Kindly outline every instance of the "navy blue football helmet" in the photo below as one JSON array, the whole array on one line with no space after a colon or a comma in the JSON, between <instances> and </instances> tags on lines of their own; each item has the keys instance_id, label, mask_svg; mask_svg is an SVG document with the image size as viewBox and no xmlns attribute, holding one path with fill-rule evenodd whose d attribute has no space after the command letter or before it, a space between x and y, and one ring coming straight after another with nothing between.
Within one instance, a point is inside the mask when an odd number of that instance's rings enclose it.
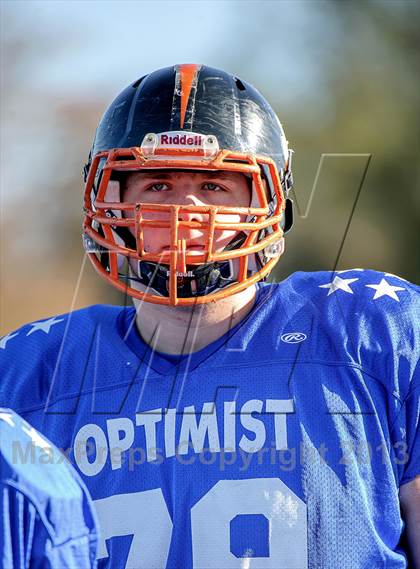
<instances>
[{"instance_id":1,"label":"navy blue football helmet","mask_svg":"<svg viewBox=\"0 0 420 569\"><path fill-rule=\"evenodd\" d=\"M83 228L84 246L96 270L118 289L136 298L161 304L188 305L216 300L236 293L267 276L283 252L283 236L292 226L292 203L288 196L292 183L291 156L281 123L269 104L255 88L229 73L203 65L183 64L158 70L137 80L120 93L107 110L99 124L85 169L84 223ZM122 200L121 184L131 171L163 170L240 172L248 178L252 189L249 207L245 208L172 204L127 203ZM206 237L206 245L201 255L190 255L184 241L177 237L181 226L191 227L182 215L191 211L200 217L199 228ZM154 227L166 227L171 241L171 248L165 252L148 251L144 245L144 231ZM230 224L222 217L230 213L245 215L244 222L234 224L235 237L222 251L214 249L214 235Z\"/></svg>"}]
</instances>

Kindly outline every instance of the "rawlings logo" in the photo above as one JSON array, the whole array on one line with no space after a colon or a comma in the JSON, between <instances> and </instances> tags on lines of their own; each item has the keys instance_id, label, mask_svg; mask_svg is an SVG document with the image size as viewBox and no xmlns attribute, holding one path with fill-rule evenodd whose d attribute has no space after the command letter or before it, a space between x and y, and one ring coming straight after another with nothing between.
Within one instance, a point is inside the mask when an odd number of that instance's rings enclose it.
<instances>
[{"instance_id":1,"label":"rawlings logo","mask_svg":"<svg viewBox=\"0 0 420 569\"><path fill-rule=\"evenodd\" d=\"M291 333L286 333L281 336L281 340L286 343L290 343L292 344L301 342L307 339L307 335L301 332L289 332Z\"/></svg>"}]
</instances>

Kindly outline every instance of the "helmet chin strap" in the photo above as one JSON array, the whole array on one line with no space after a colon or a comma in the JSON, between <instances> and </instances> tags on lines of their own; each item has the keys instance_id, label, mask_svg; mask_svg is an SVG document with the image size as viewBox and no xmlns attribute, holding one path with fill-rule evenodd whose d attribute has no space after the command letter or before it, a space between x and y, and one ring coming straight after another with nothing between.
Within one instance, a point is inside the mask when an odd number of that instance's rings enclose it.
<instances>
[{"instance_id":1,"label":"helmet chin strap","mask_svg":"<svg viewBox=\"0 0 420 569\"><path fill-rule=\"evenodd\" d=\"M222 288L234 282L232 275L232 261L227 261L222 263L211 263L199 266L187 265L185 272L179 274L177 278L177 293L180 298L185 297L203 296L217 289ZM135 280L140 283L155 290L160 295L167 297L169 296L169 266L164 264L160 265L154 262L138 261L138 274Z\"/></svg>"},{"instance_id":2,"label":"helmet chin strap","mask_svg":"<svg viewBox=\"0 0 420 569\"><path fill-rule=\"evenodd\" d=\"M210 263L198 266L192 265L186 265L184 270L180 272L177 278L177 293L180 298L204 296L205 295L236 282L236 272L234 266L235 260L230 260L226 261ZM149 288L151 288L159 294L165 297L169 297L169 279L170 273L168 265L145 261L137 261L137 276L125 276L124 278L138 282ZM234 249L242 244L247 237L242 233L233 238L224 250L229 250Z\"/></svg>"}]
</instances>

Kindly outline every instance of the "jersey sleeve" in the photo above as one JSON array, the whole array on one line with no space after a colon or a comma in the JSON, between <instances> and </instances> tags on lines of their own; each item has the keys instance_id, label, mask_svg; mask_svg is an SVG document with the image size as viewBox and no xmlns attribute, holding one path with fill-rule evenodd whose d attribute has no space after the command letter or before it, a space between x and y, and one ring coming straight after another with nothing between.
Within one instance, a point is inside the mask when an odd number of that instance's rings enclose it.
<instances>
[{"instance_id":1,"label":"jersey sleeve","mask_svg":"<svg viewBox=\"0 0 420 569\"><path fill-rule=\"evenodd\" d=\"M0 339L0 406L11 408L26 418L32 413L31 422L42 431L41 424L34 419L33 413L41 413L53 412L54 403L61 400L60 412L74 413L72 396L76 397L84 389L94 388L93 382L96 372L90 373L89 368L97 366L96 354L101 354L101 362L106 359L112 364L115 360L115 351L119 356L120 350L127 351L126 347L119 335L117 324L120 308L116 306L96 305L27 324ZM108 342L103 339L110 336L116 338L117 348L109 348ZM68 401L68 408L63 402Z\"/></svg>"},{"instance_id":2,"label":"jersey sleeve","mask_svg":"<svg viewBox=\"0 0 420 569\"><path fill-rule=\"evenodd\" d=\"M57 317L42 321L27 324L0 339L0 407L8 407L24 415L26 411L37 407L41 407L47 398L57 356L59 350L65 322L64 317Z\"/></svg>"},{"instance_id":3,"label":"jersey sleeve","mask_svg":"<svg viewBox=\"0 0 420 569\"><path fill-rule=\"evenodd\" d=\"M401 447L403 453L403 461L402 475L400 481L400 486L404 485L412 480L420 474L420 375L419 365L417 365L415 378L412 386L404 402L398 422L404 425L399 427L403 440Z\"/></svg>"},{"instance_id":4,"label":"jersey sleeve","mask_svg":"<svg viewBox=\"0 0 420 569\"><path fill-rule=\"evenodd\" d=\"M420 287L394 275L366 270L360 280L365 288L362 309L357 316L359 320L359 347L360 359L377 380L381 382L387 392L387 421L383 426L390 435L390 456L396 476L396 481L399 486L408 482L420 473L419 403L420 387L419 367L420 347L419 323L420 309Z\"/></svg>"},{"instance_id":5,"label":"jersey sleeve","mask_svg":"<svg viewBox=\"0 0 420 569\"><path fill-rule=\"evenodd\" d=\"M407 483L420 474L420 367L419 363L420 351L420 336L419 332L420 300L419 287L403 281L401 285L406 294L401 294L401 301L393 312L388 314L385 324L389 328L382 338L386 337L388 341L381 344L383 352L383 359L389 363L383 374L389 377L390 395L394 398L395 402L399 401L399 408L392 422L391 435L394 452L394 460L397 467L399 486Z\"/></svg>"},{"instance_id":6,"label":"jersey sleeve","mask_svg":"<svg viewBox=\"0 0 420 569\"><path fill-rule=\"evenodd\" d=\"M418 324L420 313L420 288L398 276L371 270L353 269L329 276L325 274L317 275L318 287L325 295L317 298L318 304L327 303L328 311L322 323L332 338L337 337L344 348L336 357L343 357L362 370L367 381L378 386L372 393L372 406L383 431L386 449L386 460L391 461L397 485L407 483L420 473L419 407L420 382L419 371L420 337Z\"/></svg>"}]
</instances>

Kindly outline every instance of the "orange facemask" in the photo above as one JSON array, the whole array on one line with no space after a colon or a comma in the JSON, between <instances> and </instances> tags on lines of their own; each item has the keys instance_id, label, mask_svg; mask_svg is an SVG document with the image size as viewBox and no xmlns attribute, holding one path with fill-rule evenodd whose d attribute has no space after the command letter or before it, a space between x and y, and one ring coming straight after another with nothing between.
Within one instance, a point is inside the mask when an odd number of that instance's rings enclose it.
<instances>
[{"instance_id":1,"label":"orange facemask","mask_svg":"<svg viewBox=\"0 0 420 569\"><path fill-rule=\"evenodd\" d=\"M216 137L192 134L176 140L177 133L164 133L157 135L152 133L145 136L141 147L123 148L100 152L92 160L85 187L84 202L85 216L83 226L86 252L98 273L119 290L137 299L158 304L187 306L215 301L237 293L266 277L277 262L283 250L283 230L281 224L284 220L285 200L278 170L272 158L218 149ZM244 173L252 179L253 193L250 207L230 207L211 205L199 206L195 205L130 203L118 201L107 201L107 190L113 172L142 171L149 169L215 170ZM234 283L201 295L179 296L179 286L188 275L187 267L233 261L236 267ZM160 294L150 286L136 286L136 278L123 275L120 270L125 258L131 266L144 261L166 266L168 275L167 296ZM167 228L170 241L170 248L162 253L147 252L144 247L144 232L146 228ZM205 236L205 246L201 254L188 254L188 244L178 236L182 227L200 230ZM214 247L215 231L228 230L243 234L244 238L236 248L217 252ZM128 228L135 239L135 247L129 247L118 235L120 228ZM245 221L237 223L222 220L227 215L241 216ZM190 220L187 214L198 214L202 221ZM270 202L262 179L267 180L270 190Z\"/></svg>"}]
</instances>

